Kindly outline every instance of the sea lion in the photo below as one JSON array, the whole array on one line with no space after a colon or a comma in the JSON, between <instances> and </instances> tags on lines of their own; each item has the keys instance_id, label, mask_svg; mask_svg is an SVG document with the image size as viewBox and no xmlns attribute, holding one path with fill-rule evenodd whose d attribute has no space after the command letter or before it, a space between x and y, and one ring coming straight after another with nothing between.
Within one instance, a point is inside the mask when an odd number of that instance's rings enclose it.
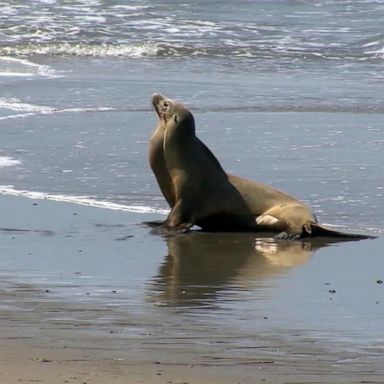
<instances>
[{"instance_id":1,"label":"sea lion","mask_svg":"<svg viewBox=\"0 0 384 384\"><path fill-rule=\"evenodd\" d=\"M174 190L172 180L169 172L167 168L165 163L163 147L164 135L164 126L159 114L159 121L157 126L153 134L150 139L149 144L149 163L152 170L155 175L157 181L161 191L164 196L170 207L173 207L175 202Z\"/></svg>"},{"instance_id":2,"label":"sea lion","mask_svg":"<svg viewBox=\"0 0 384 384\"><path fill-rule=\"evenodd\" d=\"M345 234L322 227L315 216L307 206L292 196L266 185L234 175L230 175L225 172L217 159L204 143L195 135L195 123L192 113L182 104L157 93L152 96L152 102L159 118L159 122L150 144L150 163L163 193L171 208L171 212L163 225L173 230L187 231L195 224L204 230L259 231L271 231L280 233L276 237L283 239L292 239L316 235L355 238L367 238L363 235Z\"/></svg>"}]
</instances>

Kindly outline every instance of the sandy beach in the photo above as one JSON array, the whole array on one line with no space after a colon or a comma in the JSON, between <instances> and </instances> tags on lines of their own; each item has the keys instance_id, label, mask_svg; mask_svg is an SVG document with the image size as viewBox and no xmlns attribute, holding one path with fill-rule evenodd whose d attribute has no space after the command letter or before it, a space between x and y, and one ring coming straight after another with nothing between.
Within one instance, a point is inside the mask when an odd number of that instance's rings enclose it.
<instances>
[{"instance_id":1,"label":"sandy beach","mask_svg":"<svg viewBox=\"0 0 384 384\"><path fill-rule=\"evenodd\" d=\"M319 287L314 278L311 285L299 287L315 302L322 327L315 329L317 321L309 327L290 323L288 312L276 299L277 281L289 281L294 295L293 278L299 285L301 279L293 273L308 268L318 253L325 258L337 248L339 260L343 260L343 247L347 253L370 249L371 264L383 265L382 255L376 257L374 251L382 247L382 239L343 244L331 245L322 249L290 246L269 252L268 247L246 246L249 233L232 239L221 249L219 244L223 241L219 234L202 237L198 233L192 234L193 244L200 243L197 249L207 248L211 258L203 254L194 261L183 260L182 255L188 255L190 245L186 237L173 243L150 233L151 229L141 223L146 220L161 219L162 215L121 212L67 203L8 196L1 196L0 204L2 214L1 239L1 271L0 286L1 310L0 383L21 383L222 383L381 383L384 372L382 361L384 335L375 325L383 319L383 293L376 267L360 271L367 286L358 288L362 297L353 299L353 282L347 282L340 266L335 263L333 275ZM216 247L225 262L220 269L212 250ZM305 301L304 296L292 297L294 307L301 307ZM349 311L357 317L338 328L336 322L347 319ZM263 251L254 260L248 253L261 247ZM366 306L363 319L355 304ZM261 300L262 313L251 303ZM327 306L330 311L329 319L324 311ZM234 314L231 302L238 307ZM279 324L280 311L285 313ZM334 299L336 306L329 307ZM326 324L331 319L336 324Z\"/></svg>"}]
</instances>

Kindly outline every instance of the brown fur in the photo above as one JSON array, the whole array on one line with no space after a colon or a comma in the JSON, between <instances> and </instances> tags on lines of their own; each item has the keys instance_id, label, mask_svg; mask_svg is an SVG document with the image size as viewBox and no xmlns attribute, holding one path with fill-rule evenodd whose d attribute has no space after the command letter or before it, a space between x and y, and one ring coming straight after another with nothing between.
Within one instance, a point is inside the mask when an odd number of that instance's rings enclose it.
<instances>
[{"instance_id":1,"label":"brown fur","mask_svg":"<svg viewBox=\"0 0 384 384\"><path fill-rule=\"evenodd\" d=\"M307 206L291 196L268 186L237 176L227 174L211 151L195 136L195 125L192 113L182 104L158 94L153 94L152 101L160 121L150 141L150 163L163 193L171 208L171 211L164 225L172 229L186 231L196 224L205 230L235 230L270 231L279 232L281 238L293 238L312 235L312 228L316 228L316 233L325 236L328 230L319 225L314 215ZM333 236L348 235L333 231L329 231Z\"/></svg>"}]
</instances>

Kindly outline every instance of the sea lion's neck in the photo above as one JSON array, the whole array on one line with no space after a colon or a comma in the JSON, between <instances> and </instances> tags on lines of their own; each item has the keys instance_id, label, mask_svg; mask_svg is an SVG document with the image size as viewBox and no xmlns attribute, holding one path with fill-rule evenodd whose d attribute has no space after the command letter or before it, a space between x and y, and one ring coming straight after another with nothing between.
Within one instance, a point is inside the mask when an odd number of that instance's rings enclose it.
<instances>
[{"instance_id":1,"label":"sea lion's neck","mask_svg":"<svg viewBox=\"0 0 384 384\"><path fill-rule=\"evenodd\" d=\"M170 147L174 150L179 151L177 150L189 151L192 143L196 140L195 131L194 126L181 126L177 127L168 127L164 129L163 148L164 152L166 149L166 147Z\"/></svg>"}]
</instances>

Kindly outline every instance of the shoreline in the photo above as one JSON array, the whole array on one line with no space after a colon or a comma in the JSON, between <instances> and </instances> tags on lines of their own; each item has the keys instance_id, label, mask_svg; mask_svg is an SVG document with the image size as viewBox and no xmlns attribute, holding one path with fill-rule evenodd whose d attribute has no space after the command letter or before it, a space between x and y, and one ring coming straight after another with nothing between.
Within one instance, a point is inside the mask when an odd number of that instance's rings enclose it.
<instances>
[{"instance_id":1,"label":"shoreline","mask_svg":"<svg viewBox=\"0 0 384 384\"><path fill-rule=\"evenodd\" d=\"M228 320L236 322L229 314L222 320L214 312L209 315L218 317L213 321L200 316L201 308L196 315L192 307L166 306L150 293L148 286L159 279L159 271L172 267L171 260L163 261L169 251L163 237L151 235L150 229L141 222L158 219L159 215L115 211L46 200L32 200L24 197L0 196L0 209L3 213L0 227L1 249L0 299L1 303L0 330L0 383L13 384L22 382L91 384L112 383L176 384L187 383L211 384L296 383L360 383L364 380L379 383L383 374L380 346L368 345L349 352L336 340L333 352L319 339L287 333L272 326L259 328L259 324L270 324L259 314L255 313L255 323L250 331L232 328ZM258 262L256 275L247 275L253 268L248 259L245 265L233 265L227 278L246 270L239 278L249 282L271 278L282 268L292 271L293 265L275 266ZM174 275L167 290L177 290L178 277ZM165 291L170 302L179 298L174 291ZM299 266L308 264L311 260L307 257L295 261ZM214 292L203 291L203 296L209 294L213 301L221 289ZM158 283L160 288L168 281ZM260 272L260 266L267 269Z\"/></svg>"}]
</instances>

